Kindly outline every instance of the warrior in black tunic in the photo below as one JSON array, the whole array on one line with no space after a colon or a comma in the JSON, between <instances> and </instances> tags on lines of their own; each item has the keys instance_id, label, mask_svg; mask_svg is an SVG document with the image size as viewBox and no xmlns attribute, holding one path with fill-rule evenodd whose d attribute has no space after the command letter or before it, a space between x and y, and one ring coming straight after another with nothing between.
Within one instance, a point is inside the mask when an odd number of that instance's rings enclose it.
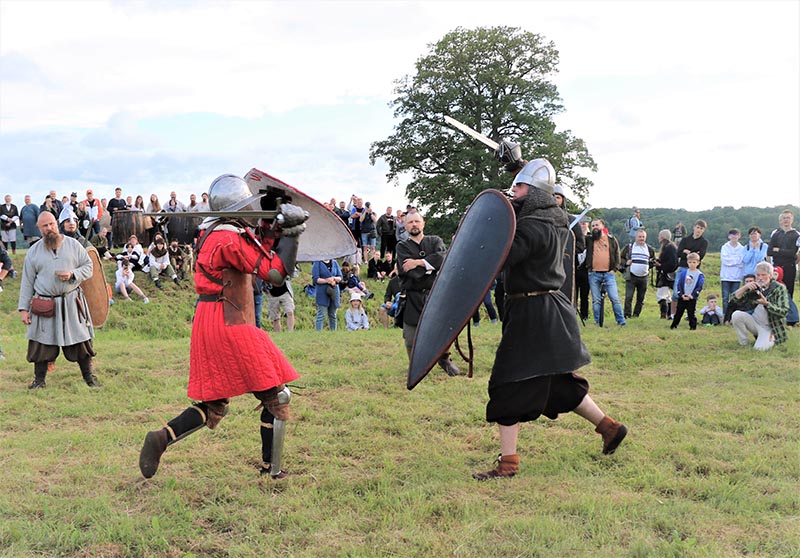
<instances>
[{"instance_id":1,"label":"warrior in black tunic","mask_svg":"<svg viewBox=\"0 0 800 558\"><path fill-rule=\"evenodd\" d=\"M561 413L574 412L592 422L604 440L603 454L613 453L627 433L627 428L604 414L588 394L588 382L573 372L590 362L590 356L581 339L577 316L571 302L560 290L565 278L563 263L564 246L570 233L567 213L558 206L553 195L554 170L547 160L537 159L527 164L516 177L512 186L517 223L513 244L502 272L506 291L502 339L498 347L489 385L488 422L497 422L500 428L501 454L496 469L472 475L479 480L512 476L517 473L519 460L516 450L519 423L537 419L542 414L554 420Z\"/></svg>"}]
</instances>

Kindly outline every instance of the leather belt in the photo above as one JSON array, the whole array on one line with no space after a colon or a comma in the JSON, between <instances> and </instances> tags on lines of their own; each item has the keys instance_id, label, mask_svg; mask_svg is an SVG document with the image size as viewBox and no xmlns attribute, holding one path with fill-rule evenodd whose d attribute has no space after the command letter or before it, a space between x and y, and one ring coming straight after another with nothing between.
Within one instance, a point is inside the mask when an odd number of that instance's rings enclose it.
<instances>
[{"instance_id":1,"label":"leather belt","mask_svg":"<svg viewBox=\"0 0 800 558\"><path fill-rule=\"evenodd\" d=\"M552 293L559 292L556 290L549 290L545 291L535 291L522 293L518 293L510 294L505 297L508 299L517 299L529 297L533 297L547 294Z\"/></svg>"},{"instance_id":2,"label":"leather belt","mask_svg":"<svg viewBox=\"0 0 800 558\"><path fill-rule=\"evenodd\" d=\"M224 299L221 294L205 294L198 296L198 302L218 302Z\"/></svg>"}]
</instances>

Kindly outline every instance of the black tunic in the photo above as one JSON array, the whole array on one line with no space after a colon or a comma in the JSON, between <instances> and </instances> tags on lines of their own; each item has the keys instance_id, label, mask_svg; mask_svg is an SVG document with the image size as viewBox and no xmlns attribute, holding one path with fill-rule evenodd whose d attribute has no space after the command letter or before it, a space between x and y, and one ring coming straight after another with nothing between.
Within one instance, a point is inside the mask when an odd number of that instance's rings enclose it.
<instances>
[{"instance_id":1,"label":"black tunic","mask_svg":"<svg viewBox=\"0 0 800 558\"><path fill-rule=\"evenodd\" d=\"M436 274L443 262L445 254L445 247L442 239L434 235L425 235L420 245L410 238L397 244L397 256L398 272L403 290L406 294L406 305L403 314L404 324L416 326L428 293L434 282ZM425 267L419 266L407 272L403 270L403 262L408 259L424 259L435 269L429 273Z\"/></svg>"},{"instance_id":2,"label":"black tunic","mask_svg":"<svg viewBox=\"0 0 800 558\"><path fill-rule=\"evenodd\" d=\"M562 254L569 233L566 214L553 212L548 198L538 189L533 189L521 209L512 246L504 268L506 295L502 339L498 347L489 385L490 402L487 406L487 421L508 425L527 420L533 420L541 414L554 418L559 413L573 410L588 392L588 382L571 373L591 361L588 351L582 342L576 313L568 298L559 290L565 279Z\"/></svg>"}]
</instances>

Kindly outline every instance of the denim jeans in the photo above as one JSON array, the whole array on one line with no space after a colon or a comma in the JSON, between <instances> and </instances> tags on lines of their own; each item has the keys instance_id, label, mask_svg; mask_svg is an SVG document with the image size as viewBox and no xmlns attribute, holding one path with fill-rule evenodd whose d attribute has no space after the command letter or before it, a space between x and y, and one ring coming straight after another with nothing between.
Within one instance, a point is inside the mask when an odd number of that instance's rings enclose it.
<instances>
[{"instance_id":1,"label":"denim jeans","mask_svg":"<svg viewBox=\"0 0 800 558\"><path fill-rule=\"evenodd\" d=\"M262 323L261 319L263 304L263 293L254 293L254 299L255 317L256 327L261 328Z\"/></svg>"},{"instance_id":2,"label":"denim jeans","mask_svg":"<svg viewBox=\"0 0 800 558\"><path fill-rule=\"evenodd\" d=\"M600 321L600 309L601 285L605 285L607 296L611 301L614 314L617 324L622 325L626 323L624 318L622 305L619 297L615 274L608 272L598 272L590 271L588 275L593 304L593 311L595 323L599 325Z\"/></svg>"},{"instance_id":3,"label":"denim jeans","mask_svg":"<svg viewBox=\"0 0 800 558\"><path fill-rule=\"evenodd\" d=\"M323 328L323 324L327 313L329 329L333 331L337 329L336 306L332 304L328 306L323 306L318 304L315 323L315 327L317 331L321 331Z\"/></svg>"},{"instance_id":4,"label":"denim jeans","mask_svg":"<svg viewBox=\"0 0 800 558\"><path fill-rule=\"evenodd\" d=\"M723 309L723 313L727 312L728 301L731 294L739 288L741 287L741 282L733 281L721 281L721 292Z\"/></svg>"}]
</instances>

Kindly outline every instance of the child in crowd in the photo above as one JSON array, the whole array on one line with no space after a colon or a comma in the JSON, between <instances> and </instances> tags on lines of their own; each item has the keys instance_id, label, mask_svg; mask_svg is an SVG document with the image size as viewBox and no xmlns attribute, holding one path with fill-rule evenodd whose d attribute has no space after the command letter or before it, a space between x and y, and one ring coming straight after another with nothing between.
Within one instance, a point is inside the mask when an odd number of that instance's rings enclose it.
<instances>
[{"instance_id":1,"label":"child in crowd","mask_svg":"<svg viewBox=\"0 0 800 558\"><path fill-rule=\"evenodd\" d=\"M142 297L143 302L148 305L149 299L145 296L143 292L134 282L135 277L129 262L123 261L116 273L116 289L122 296L123 300L131 300L128 291L132 291Z\"/></svg>"},{"instance_id":2,"label":"child in crowd","mask_svg":"<svg viewBox=\"0 0 800 558\"><path fill-rule=\"evenodd\" d=\"M362 329L366 330L369 329L369 321L366 313L362 307L362 298L361 294L353 292L350 297L350 308L345 312L346 328L349 331L353 331Z\"/></svg>"},{"instance_id":3,"label":"child in crowd","mask_svg":"<svg viewBox=\"0 0 800 558\"><path fill-rule=\"evenodd\" d=\"M356 264L357 265L352 266L352 271L350 274L346 289L352 293L364 295L368 299L373 298L374 294L368 291L364 282L360 278L360 266Z\"/></svg>"},{"instance_id":4,"label":"child in crowd","mask_svg":"<svg viewBox=\"0 0 800 558\"><path fill-rule=\"evenodd\" d=\"M717 304L717 295L712 293L707 296L707 304L700 311L702 318L702 324L706 326L716 326L722 323L724 316L722 309Z\"/></svg>"},{"instance_id":5,"label":"child in crowd","mask_svg":"<svg viewBox=\"0 0 800 558\"><path fill-rule=\"evenodd\" d=\"M695 330L697 326L696 309L697 300L704 284L704 273L698 269L700 262L700 256L697 252L692 252L687 255L687 268L679 268L675 283L677 300L677 307L670 329L676 329L680 323L685 310L691 330Z\"/></svg>"}]
</instances>

